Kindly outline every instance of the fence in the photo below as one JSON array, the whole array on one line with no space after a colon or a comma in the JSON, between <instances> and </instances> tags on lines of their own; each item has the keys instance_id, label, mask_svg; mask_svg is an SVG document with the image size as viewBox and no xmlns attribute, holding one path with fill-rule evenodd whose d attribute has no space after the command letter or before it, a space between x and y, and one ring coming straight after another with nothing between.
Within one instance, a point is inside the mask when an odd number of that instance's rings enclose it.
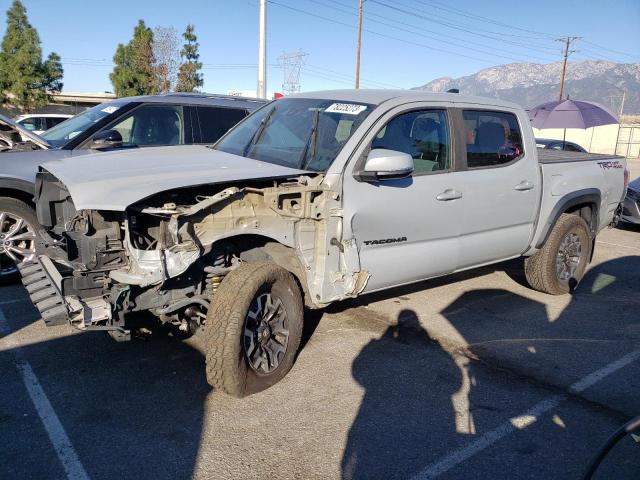
<instances>
[{"instance_id":1,"label":"fence","mask_svg":"<svg viewBox=\"0 0 640 480\"><path fill-rule=\"evenodd\" d=\"M631 159L640 159L640 124L621 124L618 133L616 148L616 154Z\"/></svg>"}]
</instances>

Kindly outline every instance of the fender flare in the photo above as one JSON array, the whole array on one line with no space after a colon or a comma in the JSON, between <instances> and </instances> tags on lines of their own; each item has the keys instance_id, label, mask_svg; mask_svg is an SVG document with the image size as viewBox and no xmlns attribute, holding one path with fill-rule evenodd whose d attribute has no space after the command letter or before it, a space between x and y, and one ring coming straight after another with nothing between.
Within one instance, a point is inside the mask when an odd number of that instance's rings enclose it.
<instances>
[{"instance_id":1,"label":"fender flare","mask_svg":"<svg viewBox=\"0 0 640 480\"><path fill-rule=\"evenodd\" d=\"M561 197L554 207L549 216L547 221L542 230L538 241L534 247L540 249L545 243L550 233L560 216L569 209L578 205L587 203L593 205L592 214L590 225L591 232L593 239L598 230L599 218L599 211L601 203L601 192L595 188L589 188L571 192Z\"/></svg>"}]
</instances>

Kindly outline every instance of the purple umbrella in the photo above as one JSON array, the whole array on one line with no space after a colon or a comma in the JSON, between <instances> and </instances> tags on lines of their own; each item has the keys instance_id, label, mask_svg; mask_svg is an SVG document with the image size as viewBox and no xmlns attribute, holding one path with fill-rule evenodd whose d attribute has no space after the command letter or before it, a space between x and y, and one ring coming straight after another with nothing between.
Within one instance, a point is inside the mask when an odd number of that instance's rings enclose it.
<instances>
[{"instance_id":1,"label":"purple umbrella","mask_svg":"<svg viewBox=\"0 0 640 480\"><path fill-rule=\"evenodd\" d=\"M612 124L619 124L619 119L602 106L593 102L566 100L548 102L535 107L529 111L529 117L533 126L538 129L557 128L564 128L563 141L563 149L566 136L566 128L572 128L585 129L597 126Z\"/></svg>"},{"instance_id":2,"label":"purple umbrella","mask_svg":"<svg viewBox=\"0 0 640 480\"><path fill-rule=\"evenodd\" d=\"M620 121L605 108L597 103L583 101L564 100L548 102L540 105L529 111L529 117L533 126L539 129L552 128L574 128L585 129L597 126L611 124L616 124Z\"/></svg>"}]
</instances>

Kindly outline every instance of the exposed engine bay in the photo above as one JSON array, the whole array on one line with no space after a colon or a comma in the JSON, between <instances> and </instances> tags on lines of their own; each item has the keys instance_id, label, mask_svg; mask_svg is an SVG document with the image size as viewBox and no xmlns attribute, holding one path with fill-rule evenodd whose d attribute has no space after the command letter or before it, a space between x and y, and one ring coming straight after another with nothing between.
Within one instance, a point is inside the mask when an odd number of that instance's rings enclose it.
<instances>
[{"instance_id":1,"label":"exposed engine bay","mask_svg":"<svg viewBox=\"0 0 640 480\"><path fill-rule=\"evenodd\" d=\"M271 260L294 274L302 288L307 306L313 308L360 293L366 285L368 273L361 272L355 242L341 241L342 215L340 194L322 185L322 175L283 179L243 181L241 185L203 185L158 193L132 205L124 212L89 210L76 211L72 198L63 184L48 171L38 173L36 188L38 218L43 228L37 250L43 268L50 259L59 277L59 292L69 313L65 319L55 317L55 321L69 321L78 329L104 329L121 336L127 336L130 328L125 314L130 312L149 311L164 324L171 324L186 332L196 332L203 325L207 310L218 286L226 274L244 262Z\"/></svg>"}]
</instances>

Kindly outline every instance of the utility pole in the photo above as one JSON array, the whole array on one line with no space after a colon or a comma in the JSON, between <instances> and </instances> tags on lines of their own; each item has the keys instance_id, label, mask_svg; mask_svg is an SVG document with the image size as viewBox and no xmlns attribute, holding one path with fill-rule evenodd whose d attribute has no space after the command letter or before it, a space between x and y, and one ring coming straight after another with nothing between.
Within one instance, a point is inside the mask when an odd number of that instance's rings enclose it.
<instances>
[{"instance_id":1,"label":"utility pole","mask_svg":"<svg viewBox=\"0 0 640 480\"><path fill-rule=\"evenodd\" d=\"M562 101L564 92L564 85L568 56L572 53L576 52L576 50L569 50L571 43L581 38L582 37L577 37L568 37L564 38L556 39L556 41L564 42L565 46L563 55L564 55L563 65L561 74L559 100Z\"/></svg>"},{"instance_id":2,"label":"utility pole","mask_svg":"<svg viewBox=\"0 0 640 480\"><path fill-rule=\"evenodd\" d=\"M359 0L359 9L358 28L357 41L356 64L355 89L359 89L360 83L360 64L361 44L362 22L363 10L363 6L364 0Z\"/></svg>"},{"instance_id":3,"label":"utility pole","mask_svg":"<svg viewBox=\"0 0 640 480\"><path fill-rule=\"evenodd\" d=\"M259 0L259 35L258 58L258 67L257 90L257 97L266 99L267 94L266 89L266 24L266 6L267 0Z\"/></svg>"},{"instance_id":4,"label":"utility pole","mask_svg":"<svg viewBox=\"0 0 640 480\"><path fill-rule=\"evenodd\" d=\"M626 94L626 91L623 91L623 94L618 116L621 117L623 113L624 106Z\"/></svg>"}]
</instances>

